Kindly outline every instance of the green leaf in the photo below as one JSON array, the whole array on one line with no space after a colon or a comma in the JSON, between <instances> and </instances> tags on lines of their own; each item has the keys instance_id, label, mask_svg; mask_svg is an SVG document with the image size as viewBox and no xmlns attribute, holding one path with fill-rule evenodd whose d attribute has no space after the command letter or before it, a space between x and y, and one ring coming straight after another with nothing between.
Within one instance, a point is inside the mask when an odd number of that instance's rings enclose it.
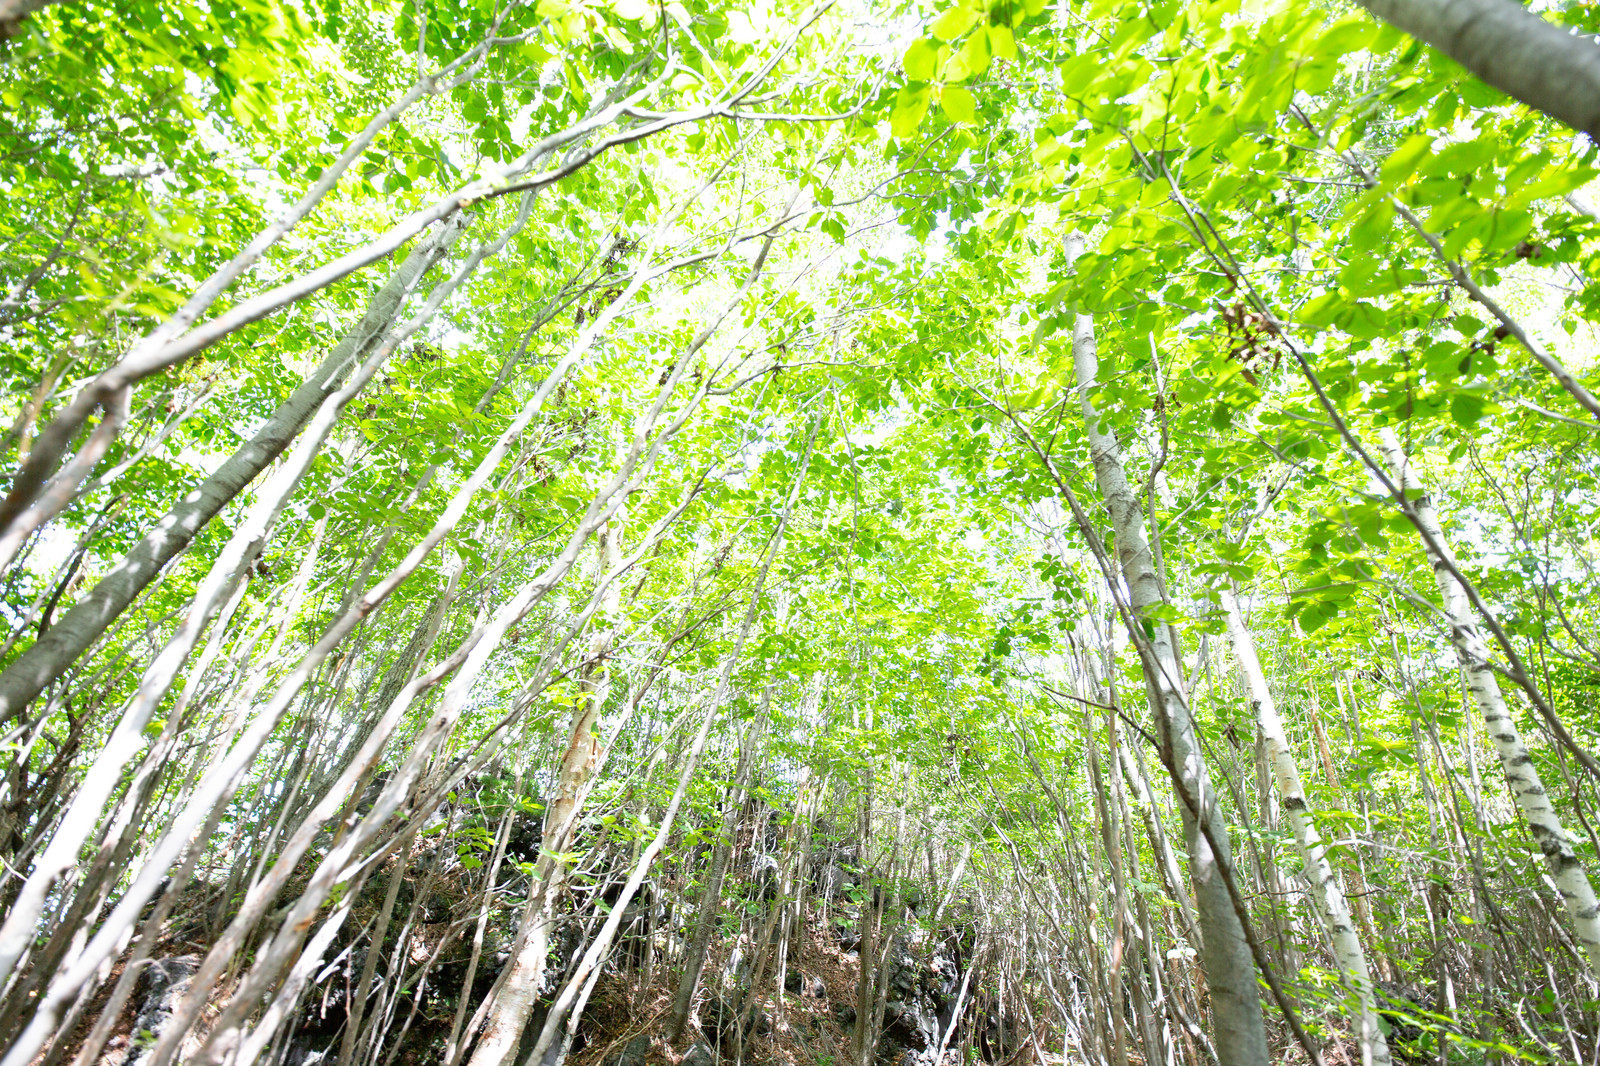
<instances>
[{"instance_id":1,"label":"green leaf","mask_svg":"<svg viewBox=\"0 0 1600 1066\"><path fill-rule=\"evenodd\" d=\"M978 21L979 12L970 6L958 6L947 10L935 19L929 27L935 37L947 42L952 41L968 31Z\"/></svg>"},{"instance_id":2,"label":"green leaf","mask_svg":"<svg viewBox=\"0 0 1600 1066\"><path fill-rule=\"evenodd\" d=\"M982 72L988 68L989 59L986 34L978 33L969 37L963 45L946 64L944 75L947 80L959 82Z\"/></svg>"},{"instance_id":3,"label":"green leaf","mask_svg":"<svg viewBox=\"0 0 1600 1066\"><path fill-rule=\"evenodd\" d=\"M916 131L927 111L931 94L929 88L925 86L917 88L906 87L900 90L890 119L891 131L896 138L902 140L909 139Z\"/></svg>"},{"instance_id":4,"label":"green leaf","mask_svg":"<svg viewBox=\"0 0 1600 1066\"><path fill-rule=\"evenodd\" d=\"M1381 175L1384 181L1392 185L1401 183L1412 174L1431 150L1434 140L1432 134L1418 134L1410 137L1391 153L1383 164Z\"/></svg>"},{"instance_id":5,"label":"green leaf","mask_svg":"<svg viewBox=\"0 0 1600 1066\"><path fill-rule=\"evenodd\" d=\"M1485 400L1483 396L1469 391L1457 391L1452 395L1450 403L1450 414L1455 423L1464 428L1472 428L1485 414Z\"/></svg>"},{"instance_id":6,"label":"green leaf","mask_svg":"<svg viewBox=\"0 0 1600 1066\"><path fill-rule=\"evenodd\" d=\"M932 42L924 38L919 38L907 50L904 56L904 65L907 78L913 81L924 82L931 81L934 75L938 53L937 46Z\"/></svg>"},{"instance_id":7,"label":"green leaf","mask_svg":"<svg viewBox=\"0 0 1600 1066\"><path fill-rule=\"evenodd\" d=\"M1364 213L1360 220L1350 231L1351 248L1358 253L1367 252L1387 246L1389 233L1395 213L1393 204L1387 198L1376 202Z\"/></svg>"},{"instance_id":8,"label":"green leaf","mask_svg":"<svg viewBox=\"0 0 1600 1066\"><path fill-rule=\"evenodd\" d=\"M1329 55L1343 58L1367 47L1377 34L1380 25L1371 18L1363 15L1345 19L1329 28L1308 51L1314 55Z\"/></svg>"},{"instance_id":9,"label":"green leaf","mask_svg":"<svg viewBox=\"0 0 1600 1066\"><path fill-rule=\"evenodd\" d=\"M1105 65L1103 57L1092 52L1085 52L1063 62L1060 67L1063 94L1069 97L1077 97L1105 72Z\"/></svg>"},{"instance_id":10,"label":"green leaf","mask_svg":"<svg viewBox=\"0 0 1600 1066\"><path fill-rule=\"evenodd\" d=\"M1013 32L1010 27L1002 25L990 25L988 29L988 42L990 54L996 59L1013 60L1017 59L1017 51Z\"/></svg>"},{"instance_id":11,"label":"green leaf","mask_svg":"<svg viewBox=\"0 0 1600 1066\"><path fill-rule=\"evenodd\" d=\"M973 123L975 115L975 105L973 95L963 87L951 85L944 88L941 98L941 106L947 116L953 121L959 123Z\"/></svg>"}]
</instances>

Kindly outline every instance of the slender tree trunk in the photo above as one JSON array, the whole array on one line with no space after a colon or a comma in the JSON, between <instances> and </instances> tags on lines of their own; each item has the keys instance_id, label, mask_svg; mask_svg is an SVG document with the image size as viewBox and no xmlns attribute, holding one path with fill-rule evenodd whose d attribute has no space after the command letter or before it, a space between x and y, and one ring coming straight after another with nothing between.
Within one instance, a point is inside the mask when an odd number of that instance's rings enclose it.
<instances>
[{"instance_id":1,"label":"slender tree trunk","mask_svg":"<svg viewBox=\"0 0 1600 1066\"><path fill-rule=\"evenodd\" d=\"M1518 732L1490 665L1488 648L1480 633L1465 591L1452 573L1456 561L1428 551L1450 629L1450 635L1468 690L1479 707L1519 811L1544 856L1591 968L1600 975L1600 905L1524 742ZM1450 551L1433 504L1392 430L1383 430L1379 439L1384 458L1408 498L1413 498L1416 513L1432 542L1444 552Z\"/></svg>"},{"instance_id":2,"label":"slender tree trunk","mask_svg":"<svg viewBox=\"0 0 1600 1066\"><path fill-rule=\"evenodd\" d=\"M1111 789L1101 772L1095 716L1086 704L1084 711L1085 746L1090 785L1100 830L1100 843L1111 878L1110 921L1110 941L1104 971L1108 1004L1109 1046L1116 1062L1127 1062L1127 1032L1122 1010L1124 958L1127 932L1125 918L1126 891L1121 862L1120 833L1115 825L1111 807ZM1111 752L1114 759L1117 748L1113 724L1108 723ZM1096 875L1099 880L1103 873L1097 862Z\"/></svg>"},{"instance_id":3,"label":"slender tree trunk","mask_svg":"<svg viewBox=\"0 0 1600 1066\"><path fill-rule=\"evenodd\" d=\"M1486 82L1535 109L1593 137L1600 138L1600 46L1590 37L1550 22L1514 0L1358 0L1366 10L1445 53ZM1590 407L1591 413L1600 416L1600 408Z\"/></svg>"},{"instance_id":4,"label":"slender tree trunk","mask_svg":"<svg viewBox=\"0 0 1600 1066\"><path fill-rule=\"evenodd\" d=\"M673 1001L667 1029L668 1041L674 1043L680 1038L687 1022L711 940L716 932L720 911L722 886L733 847L733 840L746 800L746 793L753 765L757 738L771 693L770 683L763 694L761 711L746 727L740 748L738 765L703 890L693 938L690 943L683 972Z\"/></svg>"},{"instance_id":5,"label":"slender tree trunk","mask_svg":"<svg viewBox=\"0 0 1600 1066\"><path fill-rule=\"evenodd\" d=\"M851 1045L853 1066L868 1066L874 963L876 956L876 932L879 919L879 898L873 890L873 874L868 862L872 833L872 812L874 793L874 767L869 761L862 769L862 795L858 816L857 835L860 876L867 894L859 908L857 953L858 971L854 1005L856 1016ZM872 711L869 703L867 729L872 729Z\"/></svg>"},{"instance_id":6,"label":"slender tree trunk","mask_svg":"<svg viewBox=\"0 0 1600 1066\"><path fill-rule=\"evenodd\" d=\"M757 573L749 603L734 642L724 661L705 716L687 752L676 788L652 840L640 856L605 923L577 965L569 981L552 1004L546 1022L527 1060L538 1064L553 1045L576 998L608 954L627 908L665 844L712 727L726 698L732 676L758 612L765 583L774 560L782 549L788 524L809 467L814 440L821 427L820 420L812 423L799 469L770 544Z\"/></svg>"},{"instance_id":7,"label":"slender tree trunk","mask_svg":"<svg viewBox=\"0 0 1600 1066\"><path fill-rule=\"evenodd\" d=\"M1219 595L1228 630L1282 802L1282 808L1291 824L1314 907L1328 932L1336 960L1345 977L1355 1002L1352 1014L1364 1066L1388 1066L1390 1051L1378 1020L1377 1007L1367 960L1339 883L1327 857L1325 847L1311 815L1295 759L1249 633L1232 592L1224 589Z\"/></svg>"},{"instance_id":8,"label":"slender tree trunk","mask_svg":"<svg viewBox=\"0 0 1600 1066\"><path fill-rule=\"evenodd\" d=\"M1138 621L1164 604L1161 584L1144 531L1142 509L1124 471L1120 446L1112 433L1101 429L1101 418L1089 395L1096 382L1098 367L1092 316L1077 313L1073 333L1073 353L1085 425L1097 481L1115 530L1115 545L1136 625L1145 624L1149 634L1133 633L1143 661L1151 710L1187 801L1179 804L1185 830L1202 939L1201 957L1212 1000L1217 1051L1224 1066L1266 1066L1270 1061L1253 959L1223 877L1223 866L1232 863L1230 854L1214 853L1198 819L1204 819L1218 847L1227 848L1227 827L1209 779L1184 686L1180 658L1169 625ZM1068 259L1077 258L1082 238L1069 238Z\"/></svg>"},{"instance_id":9,"label":"slender tree trunk","mask_svg":"<svg viewBox=\"0 0 1600 1066\"><path fill-rule=\"evenodd\" d=\"M868 1006L866 1031L863 1036L864 1066L876 1058L877 1047L881 1037L889 988L896 962L894 951L904 910L900 897L894 886L901 875L900 866L907 810L905 804L901 802L892 841L888 867L881 885L875 884L871 892L878 901L876 908L879 946L873 992ZM885 928L885 914L890 917Z\"/></svg>"},{"instance_id":10,"label":"slender tree trunk","mask_svg":"<svg viewBox=\"0 0 1600 1066\"><path fill-rule=\"evenodd\" d=\"M543 835L529 899L514 946L506 978L496 986L485 1030L472 1057L472 1066L498 1066L514 1054L544 980L544 970L555 909L567 880L567 863L560 857L567 849L600 757L596 724L610 684L604 663L615 641L615 630L607 629L596 634L580 681L584 696L575 709L569 737L557 775L557 790L547 809ZM621 517L602 530L601 574L620 565ZM606 592L605 609L607 618L615 620L620 603L621 583L614 580Z\"/></svg>"},{"instance_id":11,"label":"slender tree trunk","mask_svg":"<svg viewBox=\"0 0 1600 1066\"><path fill-rule=\"evenodd\" d=\"M361 320L334 347L314 372L279 406L256 433L193 491L185 493L113 569L0 674L0 723L18 715L51 682L65 673L166 565L189 545L197 533L284 451L353 367L359 365L379 342L399 314L403 300L426 271L447 252L460 229L447 225L435 237L420 243L372 298ZM6 955L0 950L0 975L7 969Z\"/></svg>"},{"instance_id":12,"label":"slender tree trunk","mask_svg":"<svg viewBox=\"0 0 1600 1066\"><path fill-rule=\"evenodd\" d=\"M263 546L278 517L334 427L346 404L354 397L393 350L399 337L384 327L375 333L384 343L368 346L351 336L351 348L370 348L350 382L322 401L290 458L272 475L200 583L177 630L147 668L135 694L35 867L0 931L0 982L5 979L17 960L45 897L57 878L76 861L79 848L97 820L123 766L138 751L138 739L203 634L214 613ZM440 254L459 236L460 225L450 225L440 235ZM414 253L419 271L434 255L430 245Z\"/></svg>"}]
</instances>

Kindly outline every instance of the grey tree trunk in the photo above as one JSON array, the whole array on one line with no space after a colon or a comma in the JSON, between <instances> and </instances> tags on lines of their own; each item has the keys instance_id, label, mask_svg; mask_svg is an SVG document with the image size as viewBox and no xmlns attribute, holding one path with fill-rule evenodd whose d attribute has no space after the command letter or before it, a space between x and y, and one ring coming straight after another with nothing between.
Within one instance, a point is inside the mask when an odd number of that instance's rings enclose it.
<instances>
[{"instance_id":1,"label":"grey tree trunk","mask_svg":"<svg viewBox=\"0 0 1600 1066\"><path fill-rule=\"evenodd\" d=\"M1380 447L1390 471L1415 508L1432 545L1425 545L1450 627L1450 635L1468 693L1479 708L1517 806L1540 849L1592 970L1600 975L1600 903L1527 748L1497 682L1485 643L1464 589L1455 576L1455 564L1432 500L1392 429L1380 433Z\"/></svg>"},{"instance_id":2,"label":"grey tree trunk","mask_svg":"<svg viewBox=\"0 0 1600 1066\"><path fill-rule=\"evenodd\" d=\"M0 40L8 39L18 34L24 21L32 14L48 6L58 0L0 0Z\"/></svg>"},{"instance_id":3,"label":"grey tree trunk","mask_svg":"<svg viewBox=\"0 0 1600 1066\"><path fill-rule=\"evenodd\" d=\"M1547 21L1515 0L1358 0L1367 11L1445 53L1484 81L1523 103L1593 137L1600 137L1600 47L1590 38Z\"/></svg>"},{"instance_id":4,"label":"grey tree trunk","mask_svg":"<svg viewBox=\"0 0 1600 1066\"><path fill-rule=\"evenodd\" d=\"M1255 650L1255 646L1232 591L1222 590L1220 603L1266 754L1296 840L1313 905L1330 938L1335 956L1354 999L1351 1013L1364 1066L1388 1066L1392 1058L1378 1019L1377 1005L1367 959L1345 899L1310 810L1291 745Z\"/></svg>"},{"instance_id":5,"label":"grey tree trunk","mask_svg":"<svg viewBox=\"0 0 1600 1066\"><path fill-rule=\"evenodd\" d=\"M18 715L48 684L65 673L171 560L186 548L198 532L287 448L324 401L338 389L348 370L362 361L394 321L407 294L449 246L446 237L450 227L442 227L434 237L419 244L371 299L362 318L254 435L194 490L184 495L102 580L0 674L0 723Z\"/></svg>"},{"instance_id":6,"label":"grey tree trunk","mask_svg":"<svg viewBox=\"0 0 1600 1066\"><path fill-rule=\"evenodd\" d=\"M1266 1066L1270 1061L1253 959L1222 873L1232 856L1214 852L1208 836L1223 850L1228 846L1227 826L1213 792L1184 685L1181 662L1170 624L1144 624L1148 639L1132 634L1144 662L1151 713L1169 750L1178 781L1187 797L1179 806L1187 843L1202 941L1200 957L1212 998L1215 1044L1222 1066ZM1118 440L1103 424L1089 394L1097 378L1098 362L1092 316L1075 315L1072 348L1085 426L1098 485L1115 531L1115 550L1126 584L1129 604L1137 620L1165 604L1162 585L1145 530L1140 502L1128 481ZM1079 254L1082 240L1075 235L1066 242L1069 261ZM1201 831L1199 819L1205 820L1209 833Z\"/></svg>"},{"instance_id":7,"label":"grey tree trunk","mask_svg":"<svg viewBox=\"0 0 1600 1066\"><path fill-rule=\"evenodd\" d=\"M574 710L570 735L556 776L557 788L546 813L541 849L530 895L504 978L491 995L485 1029L472 1058L473 1066L500 1066L513 1058L544 983L550 931L557 917L555 908L564 894L568 872L565 861L556 857L567 850L602 754L596 728L610 685L608 659L616 636L610 627L597 631L580 677L584 697ZM601 530L600 574L621 568L622 519L620 515ZM604 595L606 619L613 620L618 616L621 588L614 580Z\"/></svg>"},{"instance_id":8,"label":"grey tree trunk","mask_svg":"<svg viewBox=\"0 0 1600 1066\"><path fill-rule=\"evenodd\" d=\"M674 998L668 1029L669 1041L676 1042L685 1027L713 935L717 928L722 885L733 848L733 840L744 805L754 758L754 751L761 720L760 715L747 725L742 742L737 771L712 858L701 900L694 937L689 949L680 983ZM763 713L772 691L769 684L763 699Z\"/></svg>"},{"instance_id":9,"label":"grey tree trunk","mask_svg":"<svg viewBox=\"0 0 1600 1066\"><path fill-rule=\"evenodd\" d=\"M552 1002L543 1029L524 1062L540 1064L558 1037L581 990L608 955L628 907L657 857L666 845L692 775L729 690L732 673L741 656L759 608L767 577L783 546L790 515L799 498L812 455L815 438L822 425L820 419L813 422L793 485L780 515L778 525L758 569L744 618L723 663L703 720L683 757L678 784L660 819L656 833L635 864L601 930L594 937L567 984Z\"/></svg>"}]
</instances>

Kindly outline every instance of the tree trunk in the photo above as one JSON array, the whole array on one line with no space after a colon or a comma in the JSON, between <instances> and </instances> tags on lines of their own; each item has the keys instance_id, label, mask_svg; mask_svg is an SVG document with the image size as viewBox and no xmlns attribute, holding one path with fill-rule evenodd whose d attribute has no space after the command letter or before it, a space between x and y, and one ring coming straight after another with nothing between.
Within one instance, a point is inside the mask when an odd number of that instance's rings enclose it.
<instances>
[{"instance_id":1,"label":"tree trunk","mask_svg":"<svg viewBox=\"0 0 1600 1066\"><path fill-rule=\"evenodd\" d=\"M1124 576L1135 625L1143 624L1149 633L1131 633L1140 652L1147 682L1150 710L1171 757L1178 785L1186 796L1179 805L1187 841L1202 940L1201 959L1212 998L1215 1042L1223 1066L1267 1066L1269 1057L1253 959L1223 877L1222 866L1231 863L1231 855L1214 853L1198 819L1204 819L1218 847L1227 848L1227 827L1209 779L1183 681L1180 658L1169 625L1142 623L1143 616L1164 605L1162 586L1145 533L1141 506L1127 479L1118 442L1111 432L1102 430L1100 416L1089 397L1099 371L1092 316L1076 314L1072 347L1085 425L1097 481L1115 530L1115 550ZM1076 234L1068 242L1068 259L1075 259L1082 246Z\"/></svg>"},{"instance_id":2,"label":"tree trunk","mask_svg":"<svg viewBox=\"0 0 1600 1066\"><path fill-rule=\"evenodd\" d=\"M1232 592L1224 589L1219 595L1229 633L1282 802L1282 809L1290 821L1315 909L1328 932L1336 960L1356 1001L1353 1015L1364 1066L1388 1066L1390 1052L1379 1023L1369 966L1346 901L1310 812L1294 756L1249 633Z\"/></svg>"},{"instance_id":3,"label":"tree trunk","mask_svg":"<svg viewBox=\"0 0 1600 1066\"><path fill-rule=\"evenodd\" d=\"M192 492L185 493L112 570L0 674L0 723L15 717L51 682L63 675L171 560L186 548L200 530L286 449L328 397L337 391L349 368L359 365L382 338L399 313L402 302L425 272L446 253L460 229L448 225L431 239L420 243L372 298L360 322L342 338L312 374L273 413L259 430Z\"/></svg>"},{"instance_id":4,"label":"tree trunk","mask_svg":"<svg viewBox=\"0 0 1600 1066\"><path fill-rule=\"evenodd\" d=\"M771 565L782 549L790 517L798 499L811 461L813 444L821 425L820 419L812 424L794 483L769 546L758 569L745 615L722 667L705 716L685 756L679 780L655 834L633 868L606 921L586 951L567 984L553 1002L543 1028L527 1060L538 1064L552 1045L581 989L601 966L613 942L627 908L668 839L680 807L712 727L727 696L732 675L754 623Z\"/></svg>"},{"instance_id":5,"label":"tree trunk","mask_svg":"<svg viewBox=\"0 0 1600 1066\"><path fill-rule=\"evenodd\" d=\"M557 792L549 804L530 896L514 946L506 978L496 986L485 1030L471 1060L472 1066L498 1066L514 1055L543 983L551 926L567 877L567 865L559 856L567 849L601 753L595 727L610 684L603 662L614 644L615 630L605 629L595 635L581 681L584 696L574 711L570 733L558 773ZM621 515L602 530L600 575L620 566ZM615 620L620 605L621 583L614 580L605 595L606 618Z\"/></svg>"},{"instance_id":6,"label":"tree trunk","mask_svg":"<svg viewBox=\"0 0 1600 1066\"><path fill-rule=\"evenodd\" d=\"M747 725L741 745L737 771L712 857L701 899L694 936L689 947L684 969L673 1003L667 1031L669 1042L676 1043L686 1024L712 937L716 931L720 909L722 885L733 848L733 841L744 806L750 774L753 766L756 740L771 693L770 683L763 694L761 713Z\"/></svg>"},{"instance_id":7,"label":"tree trunk","mask_svg":"<svg viewBox=\"0 0 1600 1066\"><path fill-rule=\"evenodd\" d=\"M1383 456L1438 551L1427 549L1450 627L1450 634L1468 691L1479 707L1514 799L1549 866L1550 872L1593 970L1600 975L1600 905L1521 736L1517 732L1488 658L1489 651L1480 633L1465 591L1451 571L1455 564L1430 497L1426 493L1391 429L1379 434Z\"/></svg>"},{"instance_id":8,"label":"tree trunk","mask_svg":"<svg viewBox=\"0 0 1600 1066\"><path fill-rule=\"evenodd\" d=\"M1482 80L1535 109L1593 137L1600 138L1600 47L1589 37L1550 22L1513 0L1358 0L1366 10L1450 56Z\"/></svg>"}]
</instances>

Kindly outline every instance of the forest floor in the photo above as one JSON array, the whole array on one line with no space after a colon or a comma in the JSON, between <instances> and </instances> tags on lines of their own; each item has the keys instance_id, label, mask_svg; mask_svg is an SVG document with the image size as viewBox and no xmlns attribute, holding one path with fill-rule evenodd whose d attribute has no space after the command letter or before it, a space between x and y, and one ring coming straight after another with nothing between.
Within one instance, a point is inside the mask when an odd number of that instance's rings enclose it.
<instances>
[{"instance_id":1,"label":"forest floor","mask_svg":"<svg viewBox=\"0 0 1600 1066\"><path fill-rule=\"evenodd\" d=\"M829 1066L850 1060L850 1028L839 1021L838 1010L854 1005L860 964L856 953L843 951L831 929L814 919L808 923L798 960L790 959L789 967L804 975L809 990L820 979L824 995L786 993L769 1001L764 1011L770 1026L748 1043L745 1059L754 1066ZM617 1060L622 1049L642 1033L652 1040L646 1062L631 1061L627 1066L679 1066L695 1042L715 1049L717 1044L692 1024L674 1048L666 1038L668 1015L679 975L674 967L657 967L649 988L640 989L638 971L618 970L603 975L583 1015L580 1046L568 1059L569 1066L597 1066ZM140 1026L159 1019L140 1015L149 1009L150 990L142 985L122 1008L100 1060L101 1066L122 1066L140 1059L152 1039ZM67 1046L67 1056L74 1054L111 994L124 964L119 961L83 1014L83 1020ZM736 944L726 939L712 943L701 998L713 992L712 979L721 980ZM167 939L156 952L158 960L197 964L204 953L192 940ZM204 1017L184 1049L198 1043L209 1028ZM426 1041L432 1026L418 1026L415 1036ZM425 940L429 927L421 926L414 937ZM414 1055L402 1052L399 1062L412 1062Z\"/></svg>"},{"instance_id":2,"label":"forest floor","mask_svg":"<svg viewBox=\"0 0 1600 1066\"><path fill-rule=\"evenodd\" d=\"M757 1066L826 1066L850 1061L850 1031L837 1018L839 1008L854 1005L859 971L859 957L843 951L829 929L814 921L808 922L799 959L788 964L810 980L821 980L826 993L821 997L788 992L769 1001L766 1011L771 1031L750 1041L745 1060ZM602 1066L642 1033L652 1039L646 1066L678 1066L696 1041L714 1048L716 1042L690 1028L674 1048L666 1039L667 1024L678 975L674 969L664 967L641 994L637 973L617 972L602 978L584 1014L583 1029L588 1042L569 1058L569 1066ZM713 942L706 966L707 979L725 973L735 943L725 940Z\"/></svg>"}]
</instances>

